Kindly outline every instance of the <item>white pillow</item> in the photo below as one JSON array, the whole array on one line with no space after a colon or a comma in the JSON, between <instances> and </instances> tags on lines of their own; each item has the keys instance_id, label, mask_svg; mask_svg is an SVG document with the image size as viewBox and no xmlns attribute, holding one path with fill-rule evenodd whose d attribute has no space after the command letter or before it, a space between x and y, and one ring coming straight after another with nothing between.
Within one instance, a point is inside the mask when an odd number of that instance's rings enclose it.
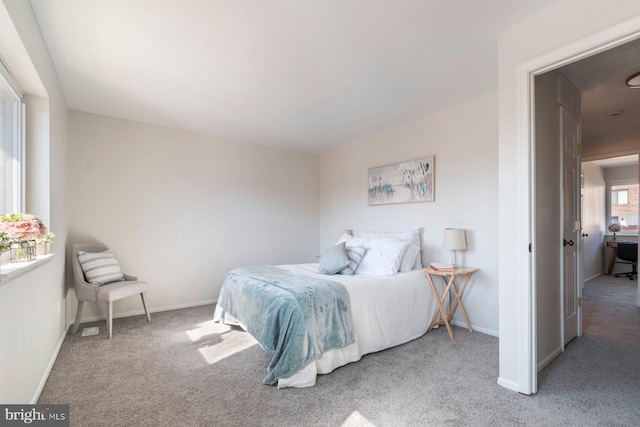
<instances>
[{"instance_id":1,"label":"white pillow","mask_svg":"<svg viewBox=\"0 0 640 427\"><path fill-rule=\"evenodd\" d=\"M347 234L344 234L339 240L336 244L337 245L345 241L347 248L352 247L360 246L370 250L371 246L372 246L371 239L366 238L354 237ZM376 238L372 240L377 240Z\"/></svg>"},{"instance_id":2,"label":"white pillow","mask_svg":"<svg viewBox=\"0 0 640 427\"><path fill-rule=\"evenodd\" d=\"M338 274L345 275L353 275L355 272L363 257L367 250L364 247L354 246L351 247L347 247L346 250L349 258L349 262L347 266L341 270L340 270Z\"/></svg>"},{"instance_id":3,"label":"white pillow","mask_svg":"<svg viewBox=\"0 0 640 427\"><path fill-rule=\"evenodd\" d=\"M349 265L339 272L339 274L348 275L354 275L358 266L360 263L366 252L371 246L368 239L357 238L345 233L341 237L336 244L336 246L344 243L350 260Z\"/></svg>"},{"instance_id":4,"label":"white pillow","mask_svg":"<svg viewBox=\"0 0 640 427\"><path fill-rule=\"evenodd\" d=\"M119 265L111 250L107 250L102 252L94 253L79 250L77 254L79 263L87 281L92 284L98 286L110 283L125 280Z\"/></svg>"},{"instance_id":5,"label":"white pillow","mask_svg":"<svg viewBox=\"0 0 640 427\"><path fill-rule=\"evenodd\" d=\"M409 242L407 249L401 261L399 272L408 272L413 270L417 259L420 255L420 248L414 244Z\"/></svg>"},{"instance_id":6,"label":"white pillow","mask_svg":"<svg viewBox=\"0 0 640 427\"><path fill-rule=\"evenodd\" d=\"M373 240L371 248L368 248L365 254L357 268L355 274L361 274L387 276L396 274L399 270L402 258L408 247L410 242L393 239L380 239Z\"/></svg>"},{"instance_id":7,"label":"white pillow","mask_svg":"<svg viewBox=\"0 0 640 427\"><path fill-rule=\"evenodd\" d=\"M366 239L377 238L395 238L401 240L410 242L421 248L421 243L420 239L419 228L413 228L405 231L386 231L382 232L378 231L364 231L358 233L357 237L368 238ZM413 269L423 268L421 257L420 253L414 262Z\"/></svg>"}]
</instances>

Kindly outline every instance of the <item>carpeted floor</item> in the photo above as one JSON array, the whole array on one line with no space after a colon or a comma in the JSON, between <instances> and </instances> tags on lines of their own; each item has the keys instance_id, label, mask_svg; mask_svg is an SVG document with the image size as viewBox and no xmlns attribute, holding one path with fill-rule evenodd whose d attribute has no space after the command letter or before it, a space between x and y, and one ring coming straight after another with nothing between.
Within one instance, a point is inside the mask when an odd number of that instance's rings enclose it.
<instances>
[{"instance_id":1,"label":"carpeted floor","mask_svg":"<svg viewBox=\"0 0 640 427\"><path fill-rule=\"evenodd\" d=\"M539 393L533 396L523 396L498 386L498 338L454 328L456 341L450 342L443 327L405 345L363 357L361 361L342 367L330 374L319 376L317 385L313 388L280 390L261 384L270 358L247 333L211 322L213 307L207 306L153 314L151 324L142 316L114 320L114 339L107 340L103 321L81 326L101 326L100 335L91 337L67 336L38 403L69 403L72 426L428 426L514 426L598 426L602 425L633 426L640 424L640 310L635 304L635 282L603 276L586 284L584 292L584 337L574 340L563 353L540 374Z\"/></svg>"}]
</instances>

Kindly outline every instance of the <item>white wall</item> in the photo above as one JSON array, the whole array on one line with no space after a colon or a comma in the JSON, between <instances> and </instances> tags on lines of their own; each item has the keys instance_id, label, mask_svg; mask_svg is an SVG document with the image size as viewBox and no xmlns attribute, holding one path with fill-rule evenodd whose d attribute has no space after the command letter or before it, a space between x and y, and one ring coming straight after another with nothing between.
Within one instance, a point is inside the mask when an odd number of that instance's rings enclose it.
<instances>
[{"instance_id":1,"label":"white wall","mask_svg":"<svg viewBox=\"0 0 640 427\"><path fill-rule=\"evenodd\" d=\"M347 228L357 231L372 230L399 230L414 227L422 227L423 262L448 261L451 254L441 249L444 227L457 227L466 229L469 249L459 254L459 263L481 268L467 287L464 302L471 322L476 330L496 335L498 330L497 295L497 205L497 93L492 93L462 104L368 137L345 146L322 154L320 160L320 221L321 251L335 243L337 230ZM435 154L435 202L376 206L368 206L367 190L368 168L422 157ZM457 312L454 320L464 322Z\"/></svg>"},{"instance_id":2,"label":"white wall","mask_svg":"<svg viewBox=\"0 0 640 427\"><path fill-rule=\"evenodd\" d=\"M0 44L0 54L30 96L26 97L29 124L27 128L26 141L32 157L27 160L27 187L31 193L27 198L27 209L46 219L57 238L51 249L56 255L50 263L17 279L0 284L0 403L28 403L36 400L52 365L65 333L64 306L65 291L64 276L64 250L67 231L66 208L66 142L67 108L55 72L28 1L4 0L0 5L0 40L12 40L10 45Z\"/></svg>"},{"instance_id":3,"label":"white wall","mask_svg":"<svg viewBox=\"0 0 640 427\"><path fill-rule=\"evenodd\" d=\"M605 259L608 263L608 258L605 258L603 248L606 223L606 217L605 194L606 184L602 168L592 162L586 162L582 164L583 184L583 207L582 211L583 233L588 234L583 240L583 277L587 280L596 276L604 272L605 264Z\"/></svg>"},{"instance_id":4,"label":"white wall","mask_svg":"<svg viewBox=\"0 0 640 427\"><path fill-rule=\"evenodd\" d=\"M583 157L597 158L601 158L640 153L640 129L636 127L631 129L626 129L622 131L609 133L602 135L598 135L591 138L584 138L583 143L584 147L583 152Z\"/></svg>"},{"instance_id":5,"label":"white wall","mask_svg":"<svg viewBox=\"0 0 640 427\"><path fill-rule=\"evenodd\" d=\"M640 2L600 0L568 0L551 7L503 32L498 38L499 62L499 191L500 207L499 212L500 228L499 232L500 334L500 385L525 393L530 393L527 367L530 360L522 353L523 341L520 331L531 326L531 320L522 308L521 302L524 294L529 292L527 283L522 283L520 259L526 252L526 242L522 242L522 247L513 248L514 233L520 233L519 222L521 201L529 197L523 190L520 174L522 165L519 160L523 137L517 125L527 118L518 115L523 105L518 103L525 96L518 89L518 68L530 61L535 60L573 42L579 41L640 14Z\"/></svg>"},{"instance_id":6,"label":"white wall","mask_svg":"<svg viewBox=\"0 0 640 427\"><path fill-rule=\"evenodd\" d=\"M604 168L604 178L607 183L613 183L617 181L638 180L638 176L639 168L637 164L635 165L629 165L614 167L610 167Z\"/></svg>"},{"instance_id":7,"label":"white wall","mask_svg":"<svg viewBox=\"0 0 640 427\"><path fill-rule=\"evenodd\" d=\"M193 133L79 112L71 110L69 168L70 194L70 243L100 240L113 249L124 270L148 282L151 287L147 296L151 311L212 302L217 298L224 276L230 269L244 265L315 262L318 249L318 156L254 145L231 142ZM114 316L143 312L139 298L130 298L114 303ZM89 319L104 315L106 308L86 302L82 318ZM68 320L72 321L76 311L75 298L69 298Z\"/></svg>"}]
</instances>

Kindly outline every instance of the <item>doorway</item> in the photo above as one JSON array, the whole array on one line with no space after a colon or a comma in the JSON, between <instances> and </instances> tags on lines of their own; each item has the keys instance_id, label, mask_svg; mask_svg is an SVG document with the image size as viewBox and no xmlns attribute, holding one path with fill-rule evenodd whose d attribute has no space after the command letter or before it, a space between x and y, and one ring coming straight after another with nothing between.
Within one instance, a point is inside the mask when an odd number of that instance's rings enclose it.
<instances>
[{"instance_id":1,"label":"doorway","mask_svg":"<svg viewBox=\"0 0 640 427\"><path fill-rule=\"evenodd\" d=\"M619 274L630 269L628 265L615 262L614 241L632 241L637 242L640 210L638 198L639 189L638 182L638 155L625 156L586 161L582 165L583 226L584 230L583 247L583 271L586 282L604 273L608 275Z\"/></svg>"},{"instance_id":2,"label":"doorway","mask_svg":"<svg viewBox=\"0 0 640 427\"><path fill-rule=\"evenodd\" d=\"M524 24L514 27L500 37L499 50L499 108L500 198L499 215L501 226L498 233L499 247L499 315L500 351L498 384L508 389L527 395L537 392L536 347L536 278L533 268L535 261L532 249L536 244L533 232L536 226L533 216L536 207L533 198L536 166L533 156L535 146L533 138L534 108L533 79L538 75L636 39L640 38L639 4L624 8L619 7L607 9L612 13L600 16L598 4L590 4L581 9L581 20L572 20L576 9L566 2L547 12L531 18ZM536 37L537 43L518 43Z\"/></svg>"},{"instance_id":3,"label":"doorway","mask_svg":"<svg viewBox=\"0 0 640 427\"><path fill-rule=\"evenodd\" d=\"M558 237L564 231L549 225L562 223L564 207L560 160L550 160L560 141L557 137L550 142L550 135L559 135L557 113L548 113L548 109L553 107L557 110L560 94L558 79L565 79L582 92L581 113L583 125L582 154L584 158L602 158L619 153L638 153L640 145L634 141L640 141L640 107L639 93L624 85L626 78L638 72L638 64L628 60L640 56L640 40L634 40L557 69L535 76L534 92L535 106L535 158L533 210L536 248L533 258L533 276L536 301L535 356L537 373L558 356L573 336L565 336L566 307L567 297L562 285L568 267L562 262L564 252ZM594 263L592 249L585 255L585 250L591 241L599 238L597 233L591 234L583 228L587 224L576 222L581 256L579 271L587 278L596 274L586 268ZM601 258L600 273L605 270L604 239L600 244ZM611 188L602 190L603 197L611 192ZM576 181L576 191L582 190L580 181ZM610 219L601 221L602 230L608 223ZM629 220L637 222L637 211L634 218L628 215ZM542 127L539 121L548 121ZM556 204L548 200L557 200Z\"/></svg>"}]
</instances>

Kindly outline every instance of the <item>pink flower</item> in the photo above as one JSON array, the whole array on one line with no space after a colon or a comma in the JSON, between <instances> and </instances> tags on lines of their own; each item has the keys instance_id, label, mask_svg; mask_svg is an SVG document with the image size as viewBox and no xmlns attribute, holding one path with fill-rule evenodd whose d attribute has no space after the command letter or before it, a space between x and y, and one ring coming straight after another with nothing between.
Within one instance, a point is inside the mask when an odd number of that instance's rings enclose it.
<instances>
[{"instance_id":1,"label":"pink flower","mask_svg":"<svg viewBox=\"0 0 640 427\"><path fill-rule=\"evenodd\" d=\"M26 214L21 216L21 218L16 221L8 221L0 223L0 231L6 232L11 238L19 240L26 240L40 238L44 237L47 232L47 228L39 219L32 215Z\"/></svg>"}]
</instances>

